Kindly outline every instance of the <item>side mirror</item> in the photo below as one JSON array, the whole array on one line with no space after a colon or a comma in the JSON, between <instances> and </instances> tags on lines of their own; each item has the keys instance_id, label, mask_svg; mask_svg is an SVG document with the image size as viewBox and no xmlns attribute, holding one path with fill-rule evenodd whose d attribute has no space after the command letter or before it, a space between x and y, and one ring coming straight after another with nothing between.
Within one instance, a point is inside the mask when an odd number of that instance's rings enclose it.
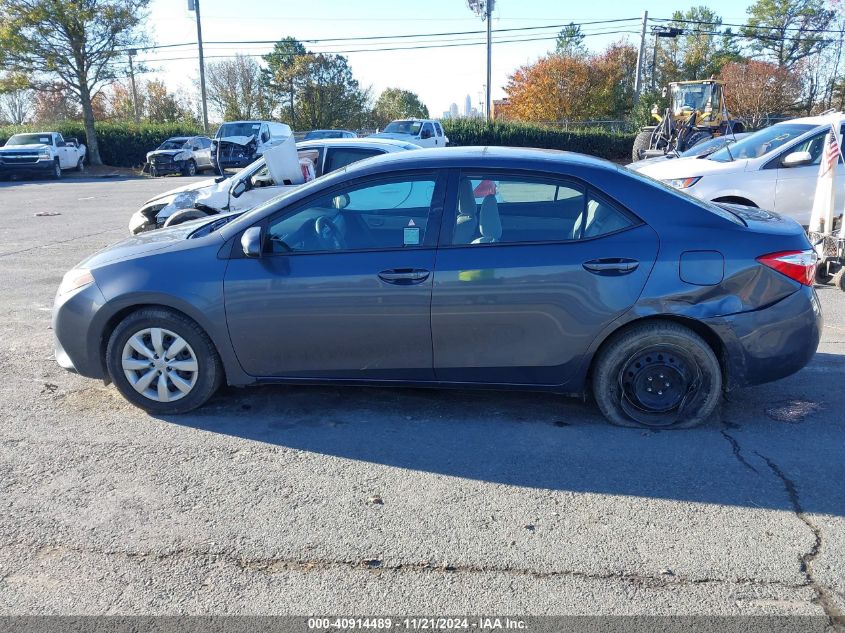
<instances>
[{"instance_id":1,"label":"side mirror","mask_svg":"<svg viewBox=\"0 0 845 633\"><path fill-rule=\"evenodd\" d=\"M666 98L668 92L666 87L663 87L661 94L662 98Z\"/></svg>"},{"instance_id":2,"label":"side mirror","mask_svg":"<svg viewBox=\"0 0 845 633\"><path fill-rule=\"evenodd\" d=\"M241 244L244 255L251 258L257 258L261 257L262 251L262 232L260 227L253 226L247 229L243 234L241 238Z\"/></svg>"},{"instance_id":3,"label":"side mirror","mask_svg":"<svg viewBox=\"0 0 845 633\"><path fill-rule=\"evenodd\" d=\"M247 184L245 180L241 180L234 185L231 190L231 195L235 198L240 197L247 189Z\"/></svg>"},{"instance_id":4,"label":"side mirror","mask_svg":"<svg viewBox=\"0 0 845 633\"><path fill-rule=\"evenodd\" d=\"M787 168L808 165L812 163L813 161L812 155L807 151L797 151L786 155L782 161L782 166Z\"/></svg>"},{"instance_id":5,"label":"side mirror","mask_svg":"<svg viewBox=\"0 0 845 633\"><path fill-rule=\"evenodd\" d=\"M332 203L333 208L342 210L346 208L350 203L350 198L348 194L344 193L334 197Z\"/></svg>"}]
</instances>

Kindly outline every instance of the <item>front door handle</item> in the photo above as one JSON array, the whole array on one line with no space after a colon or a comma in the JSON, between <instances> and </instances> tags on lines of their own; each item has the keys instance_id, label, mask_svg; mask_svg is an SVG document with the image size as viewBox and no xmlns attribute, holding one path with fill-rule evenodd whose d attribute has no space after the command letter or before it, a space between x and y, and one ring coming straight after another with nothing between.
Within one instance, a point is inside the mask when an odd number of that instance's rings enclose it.
<instances>
[{"instance_id":1,"label":"front door handle","mask_svg":"<svg viewBox=\"0 0 845 633\"><path fill-rule=\"evenodd\" d=\"M635 260L626 258L601 258L588 261L583 263L584 269L594 274L608 276L617 276L632 273L639 267L639 262Z\"/></svg>"},{"instance_id":2,"label":"front door handle","mask_svg":"<svg viewBox=\"0 0 845 633\"><path fill-rule=\"evenodd\" d=\"M423 269L416 269L404 268L402 269L394 269L382 271L378 273L378 277L384 282L400 285L409 285L423 282L429 277L430 271Z\"/></svg>"}]
</instances>

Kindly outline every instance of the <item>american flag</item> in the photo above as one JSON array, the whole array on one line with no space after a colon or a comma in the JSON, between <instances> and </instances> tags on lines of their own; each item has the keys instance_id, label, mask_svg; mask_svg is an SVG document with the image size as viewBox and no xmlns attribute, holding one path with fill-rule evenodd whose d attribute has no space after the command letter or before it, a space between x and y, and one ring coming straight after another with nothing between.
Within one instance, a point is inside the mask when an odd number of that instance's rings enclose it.
<instances>
[{"instance_id":1,"label":"american flag","mask_svg":"<svg viewBox=\"0 0 845 633\"><path fill-rule=\"evenodd\" d=\"M832 170L839 159L841 152L836 137L835 129L832 125L826 142L826 143L822 160L822 175Z\"/></svg>"}]
</instances>

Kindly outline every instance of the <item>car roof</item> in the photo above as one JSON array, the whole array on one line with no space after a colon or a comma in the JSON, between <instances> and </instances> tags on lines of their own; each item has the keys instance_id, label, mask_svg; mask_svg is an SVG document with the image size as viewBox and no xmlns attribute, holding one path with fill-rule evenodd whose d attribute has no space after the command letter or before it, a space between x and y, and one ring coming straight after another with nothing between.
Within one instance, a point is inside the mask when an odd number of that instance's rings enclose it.
<instances>
[{"instance_id":1,"label":"car roof","mask_svg":"<svg viewBox=\"0 0 845 633\"><path fill-rule=\"evenodd\" d=\"M791 119L779 122L774 125L799 124L805 124L818 126L825 125L829 125L834 120L838 119L840 123L845 122L845 113L841 112L833 112L822 115L810 116Z\"/></svg>"},{"instance_id":2,"label":"car roof","mask_svg":"<svg viewBox=\"0 0 845 633\"><path fill-rule=\"evenodd\" d=\"M306 147L308 145L313 145L360 146L392 146L403 149L414 143L392 139L372 138L325 138L323 139L314 139L304 140L297 143L298 148Z\"/></svg>"},{"instance_id":3,"label":"car roof","mask_svg":"<svg viewBox=\"0 0 845 633\"><path fill-rule=\"evenodd\" d=\"M376 170L386 161L397 168L442 168L475 163L494 168L533 168L548 169L549 164L575 166L603 169L618 170L618 166L606 160L582 154L557 150L530 148L490 146L471 146L467 147L453 147L431 148L420 151L394 153L375 157L349 165L346 172Z\"/></svg>"}]
</instances>

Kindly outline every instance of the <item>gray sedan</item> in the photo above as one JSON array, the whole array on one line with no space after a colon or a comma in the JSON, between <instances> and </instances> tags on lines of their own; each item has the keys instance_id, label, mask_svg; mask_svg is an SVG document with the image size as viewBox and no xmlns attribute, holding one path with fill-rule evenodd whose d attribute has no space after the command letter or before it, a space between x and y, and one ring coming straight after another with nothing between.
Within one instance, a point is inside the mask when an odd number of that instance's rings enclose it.
<instances>
[{"instance_id":1,"label":"gray sedan","mask_svg":"<svg viewBox=\"0 0 845 633\"><path fill-rule=\"evenodd\" d=\"M58 363L85 376L111 381L129 401L155 414L183 413L202 405L222 384L321 383L539 390L591 396L612 423L664 428L692 426L709 418L724 391L774 380L800 370L815 353L822 327L819 305L812 286L816 258L799 224L763 211L705 203L611 163L568 153L504 148L460 148L396 153L361 161L271 200L240 216L220 215L133 237L90 257L66 275L56 297L53 320Z\"/></svg>"}]
</instances>

